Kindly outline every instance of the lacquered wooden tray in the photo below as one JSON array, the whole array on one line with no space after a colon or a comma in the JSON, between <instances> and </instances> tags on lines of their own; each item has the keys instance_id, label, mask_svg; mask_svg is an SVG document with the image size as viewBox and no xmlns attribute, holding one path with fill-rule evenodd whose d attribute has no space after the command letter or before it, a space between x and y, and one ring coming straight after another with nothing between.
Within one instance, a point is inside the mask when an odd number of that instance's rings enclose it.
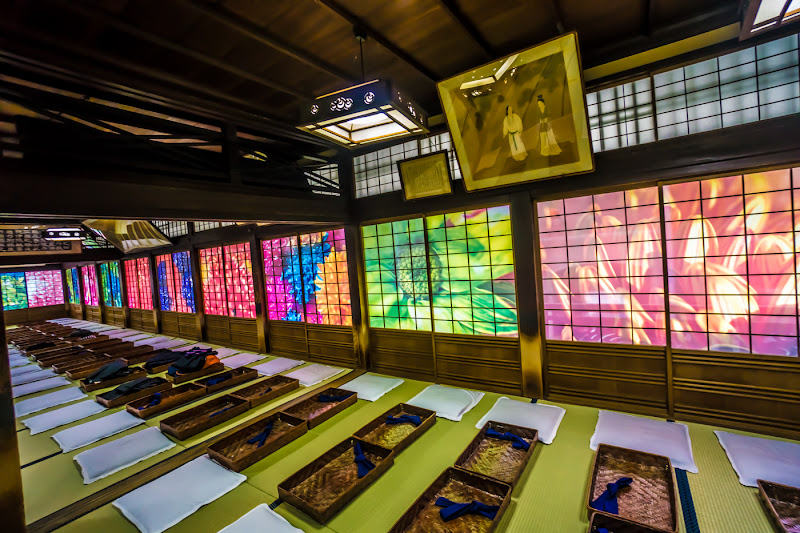
<instances>
[{"instance_id":1,"label":"lacquered wooden tray","mask_svg":"<svg viewBox=\"0 0 800 533\"><path fill-rule=\"evenodd\" d=\"M147 396L127 403L126 410L139 418L146 419L170 410L190 403L206 395L206 388L194 383L187 383L170 389L160 393L161 395L161 402L155 406L147 407L154 399L153 394Z\"/></svg>"},{"instance_id":2,"label":"lacquered wooden tray","mask_svg":"<svg viewBox=\"0 0 800 533\"><path fill-rule=\"evenodd\" d=\"M154 355L155 351L150 345L143 345L141 346L135 347L125 351L115 353L114 356L124 359L129 365L138 364L145 362Z\"/></svg>"},{"instance_id":3,"label":"lacquered wooden tray","mask_svg":"<svg viewBox=\"0 0 800 533\"><path fill-rule=\"evenodd\" d=\"M235 433L219 441L208 447L208 456L232 471L239 472L252 465L299 437L307 432L307 422L283 413L275 413L267 418L243 427ZM272 430L261 447L256 443L247 442L263 431L272 422Z\"/></svg>"},{"instance_id":4,"label":"lacquered wooden tray","mask_svg":"<svg viewBox=\"0 0 800 533\"><path fill-rule=\"evenodd\" d=\"M355 404L357 399L357 393L336 388L329 388L316 394L312 397L283 410L288 414L308 421L310 430L334 416L345 409ZM332 396L338 396L349 395L345 400L337 402L321 402L317 400L321 394L326 394Z\"/></svg>"},{"instance_id":5,"label":"lacquered wooden tray","mask_svg":"<svg viewBox=\"0 0 800 533\"><path fill-rule=\"evenodd\" d=\"M80 388L85 392L103 389L111 387L147 376L147 373L142 369L134 366L135 370L133 372L124 376L108 380L95 383L87 383L85 378L80 381Z\"/></svg>"},{"instance_id":6,"label":"lacquered wooden tray","mask_svg":"<svg viewBox=\"0 0 800 533\"><path fill-rule=\"evenodd\" d=\"M358 430L354 436L363 440L392 450L398 454L416 440L436 422L436 412L406 404L401 403L387 411ZM421 417L421 425L415 426L411 423L387 424L386 420L388 416L398 417L402 415L415 415Z\"/></svg>"},{"instance_id":7,"label":"lacquered wooden tray","mask_svg":"<svg viewBox=\"0 0 800 533\"><path fill-rule=\"evenodd\" d=\"M103 354L94 354L90 353L85 355L81 355L71 359L53 364L52 368L55 372L60 374L72 369L84 366L87 364L109 362L114 360Z\"/></svg>"},{"instance_id":8,"label":"lacquered wooden tray","mask_svg":"<svg viewBox=\"0 0 800 533\"><path fill-rule=\"evenodd\" d=\"M394 455L390 450L351 437L330 450L288 478L278 485L278 492L281 499L307 514L321 523L325 523L380 476L393 464ZM362 453L376 466L361 478L357 477L357 466L354 460L353 446L356 441L361 442Z\"/></svg>"},{"instance_id":9,"label":"lacquered wooden tray","mask_svg":"<svg viewBox=\"0 0 800 533\"><path fill-rule=\"evenodd\" d=\"M71 368L66 371L66 376L71 379L75 380L79 380L87 377L103 366L113 361L114 359L108 356L105 361L101 360L85 364L81 366Z\"/></svg>"},{"instance_id":10,"label":"lacquered wooden tray","mask_svg":"<svg viewBox=\"0 0 800 533\"><path fill-rule=\"evenodd\" d=\"M800 488L770 482L762 480L757 480L761 499L768 512L777 533L796 533L800 532Z\"/></svg>"},{"instance_id":11,"label":"lacquered wooden tray","mask_svg":"<svg viewBox=\"0 0 800 533\"><path fill-rule=\"evenodd\" d=\"M674 474L669 458L662 456L599 443L592 467L586 506L588 515L595 513L615 516L592 508L591 503L605 491L608 485L623 477L630 477L634 481L629 487L623 488L617 494L619 517L654 529L660 532L675 533L678 527L676 492Z\"/></svg>"},{"instance_id":12,"label":"lacquered wooden tray","mask_svg":"<svg viewBox=\"0 0 800 533\"><path fill-rule=\"evenodd\" d=\"M532 455L538 440L538 432L534 429L503 423L488 421L455 462L455 467L498 480L513 486L522 474ZM510 432L524 439L529 445L528 450L513 447L513 442L487 437L486 433L489 428L502 433Z\"/></svg>"},{"instance_id":13,"label":"lacquered wooden tray","mask_svg":"<svg viewBox=\"0 0 800 533\"><path fill-rule=\"evenodd\" d=\"M251 408L270 401L291 391L299 388L299 380L280 375L276 375L255 382L251 385L237 390L231 393L232 395L250 401Z\"/></svg>"},{"instance_id":14,"label":"lacquered wooden tray","mask_svg":"<svg viewBox=\"0 0 800 533\"><path fill-rule=\"evenodd\" d=\"M178 413L160 421L160 431L170 434L178 439L183 440L211 428L243 413L249 409L249 402L229 395L225 395L218 398L209 400L197 406Z\"/></svg>"},{"instance_id":15,"label":"lacquered wooden tray","mask_svg":"<svg viewBox=\"0 0 800 533\"><path fill-rule=\"evenodd\" d=\"M220 372L224 370L224 365L220 362L207 367L195 372L184 374L178 374L174 376L168 376L175 384L183 383L197 379L197 378Z\"/></svg>"},{"instance_id":16,"label":"lacquered wooden tray","mask_svg":"<svg viewBox=\"0 0 800 533\"><path fill-rule=\"evenodd\" d=\"M172 388L172 384L168 381L164 379L162 383L155 385L143 390L133 392L107 401L102 394L95 397L96 401L107 408L111 408L126 404L131 401L159 392L167 391ZM155 378L159 380L164 378ZM112 391L108 391L105 395Z\"/></svg>"},{"instance_id":17,"label":"lacquered wooden tray","mask_svg":"<svg viewBox=\"0 0 800 533\"><path fill-rule=\"evenodd\" d=\"M258 378L258 372L254 369L245 367L241 367L209 376L198 380L194 383L204 386L209 394L223 390L245 382L251 381ZM224 378L225 380L209 386L209 383L220 378Z\"/></svg>"},{"instance_id":18,"label":"lacquered wooden tray","mask_svg":"<svg viewBox=\"0 0 800 533\"><path fill-rule=\"evenodd\" d=\"M610 532L617 533L659 533L659 530L620 518L611 516L604 514L594 513L591 518L588 533L598 533L603 528Z\"/></svg>"},{"instance_id":19,"label":"lacquered wooden tray","mask_svg":"<svg viewBox=\"0 0 800 533\"><path fill-rule=\"evenodd\" d=\"M448 468L436 479L392 527L391 533L489 533L495 530L511 500L511 487L499 481L454 468ZM493 520L479 514L470 514L445 522L440 515L441 507L434 505L438 497L443 497L455 503L468 503L474 500L487 505L497 505L499 508Z\"/></svg>"}]
</instances>

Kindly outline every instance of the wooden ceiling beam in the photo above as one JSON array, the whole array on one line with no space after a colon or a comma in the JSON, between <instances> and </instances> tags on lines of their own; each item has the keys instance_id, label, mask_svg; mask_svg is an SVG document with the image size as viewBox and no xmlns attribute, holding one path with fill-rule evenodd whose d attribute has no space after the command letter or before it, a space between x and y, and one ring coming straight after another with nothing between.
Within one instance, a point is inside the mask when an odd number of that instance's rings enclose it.
<instances>
[{"instance_id":1,"label":"wooden ceiling beam","mask_svg":"<svg viewBox=\"0 0 800 533\"><path fill-rule=\"evenodd\" d=\"M651 36L654 30L655 24L655 17L657 0L643 0L644 4L643 29L642 33L646 36Z\"/></svg>"},{"instance_id":2,"label":"wooden ceiling beam","mask_svg":"<svg viewBox=\"0 0 800 533\"><path fill-rule=\"evenodd\" d=\"M488 42L469 17L460 9L455 0L439 0L440 6L453 20L480 48L487 60L495 59L496 54Z\"/></svg>"},{"instance_id":3,"label":"wooden ceiling beam","mask_svg":"<svg viewBox=\"0 0 800 533\"><path fill-rule=\"evenodd\" d=\"M350 24L364 29L368 35L372 39L389 52L425 77L429 80L435 83L440 77L419 62L408 53L397 46L390 41L383 35L364 20L357 16L347 10L334 0L315 0L317 4L324 6Z\"/></svg>"},{"instance_id":4,"label":"wooden ceiling beam","mask_svg":"<svg viewBox=\"0 0 800 533\"><path fill-rule=\"evenodd\" d=\"M566 33L567 29L567 26L565 22L565 18L558 0L549 0L549 4L551 12L555 20L555 24L559 35Z\"/></svg>"},{"instance_id":5,"label":"wooden ceiling beam","mask_svg":"<svg viewBox=\"0 0 800 533\"><path fill-rule=\"evenodd\" d=\"M184 0L204 15L260 43L270 47L286 55L333 77L350 82L356 82L356 77L316 57L309 54L298 48L267 33L264 29L232 12L218 4L210 4L203 0Z\"/></svg>"},{"instance_id":6,"label":"wooden ceiling beam","mask_svg":"<svg viewBox=\"0 0 800 533\"><path fill-rule=\"evenodd\" d=\"M234 66L223 60L214 58L182 45L163 38L141 29L101 9L87 4L82 0L48 0L63 8L82 15L90 19L104 23L148 43L164 48L193 59L204 64L224 71L239 77L244 78L276 91L282 92L301 99L311 98L311 96L286 85L267 79L240 68Z\"/></svg>"}]
</instances>

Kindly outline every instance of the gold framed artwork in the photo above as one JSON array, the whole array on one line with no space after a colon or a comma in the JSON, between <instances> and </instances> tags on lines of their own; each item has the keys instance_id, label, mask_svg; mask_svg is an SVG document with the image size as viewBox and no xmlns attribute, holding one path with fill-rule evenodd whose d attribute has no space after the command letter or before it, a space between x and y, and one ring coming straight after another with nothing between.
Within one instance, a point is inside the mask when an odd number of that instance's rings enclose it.
<instances>
[{"instance_id":1,"label":"gold framed artwork","mask_svg":"<svg viewBox=\"0 0 800 533\"><path fill-rule=\"evenodd\" d=\"M442 81L436 85L451 134L466 189L470 191L511 185L523 182L594 171L594 163L588 125L577 34L572 32Z\"/></svg>"},{"instance_id":2,"label":"gold framed artwork","mask_svg":"<svg viewBox=\"0 0 800 533\"><path fill-rule=\"evenodd\" d=\"M402 183L405 201L452 193L451 176L447 150L442 150L434 153L407 159L397 162L398 170Z\"/></svg>"}]
</instances>

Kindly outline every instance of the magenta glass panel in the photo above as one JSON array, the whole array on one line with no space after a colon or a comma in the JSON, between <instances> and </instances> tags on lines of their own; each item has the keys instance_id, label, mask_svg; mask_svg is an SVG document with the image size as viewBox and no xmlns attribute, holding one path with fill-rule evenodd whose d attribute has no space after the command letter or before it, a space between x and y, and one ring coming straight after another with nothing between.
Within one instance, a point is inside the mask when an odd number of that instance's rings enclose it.
<instances>
[{"instance_id":1,"label":"magenta glass panel","mask_svg":"<svg viewBox=\"0 0 800 533\"><path fill-rule=\"evenodd\" d=\"M81 267L81 271L83 280L83 288L84 304L94 306L98 306L97 278L95 265L92 264Z\"/></svg>"},{"instance_id":2,"label":"magenta glass panel","mask_svg":"<svg viewBox=\"0 0 800 533\"><path fill-rule=\"evenodd\" d=\"M25 277L27 289L28 307L37 307L64 304L63 276L61 270L51 270L47 271L33 271L25 273Z\"/></svg>"}]
</instances>

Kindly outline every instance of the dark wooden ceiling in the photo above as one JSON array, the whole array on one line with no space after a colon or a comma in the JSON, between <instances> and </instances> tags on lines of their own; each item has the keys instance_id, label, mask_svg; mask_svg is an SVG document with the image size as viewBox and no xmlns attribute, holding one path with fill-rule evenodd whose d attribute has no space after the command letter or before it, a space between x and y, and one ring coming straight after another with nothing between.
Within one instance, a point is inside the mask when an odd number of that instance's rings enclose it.
<instances>
[{"instance_id":1,"label":"dark wooden ceiling","mask_svg":"<svg viewBox=\"0 0 800 533\"><path fill-rule=\"evenodd\" d=\"M366 78L390 78L414 96L432 115L439 111L434 82L570 30L577 30L585 67L737 21L739 2L735 0L218 0L0 0L0 50L100 79L181 101L185 99L228 113L238 113L292 128L300 101L345 87L361 79L359 47L353 33L354 23L364 28L370 37L364 45Z\"/></svg>"}]
</instances>

